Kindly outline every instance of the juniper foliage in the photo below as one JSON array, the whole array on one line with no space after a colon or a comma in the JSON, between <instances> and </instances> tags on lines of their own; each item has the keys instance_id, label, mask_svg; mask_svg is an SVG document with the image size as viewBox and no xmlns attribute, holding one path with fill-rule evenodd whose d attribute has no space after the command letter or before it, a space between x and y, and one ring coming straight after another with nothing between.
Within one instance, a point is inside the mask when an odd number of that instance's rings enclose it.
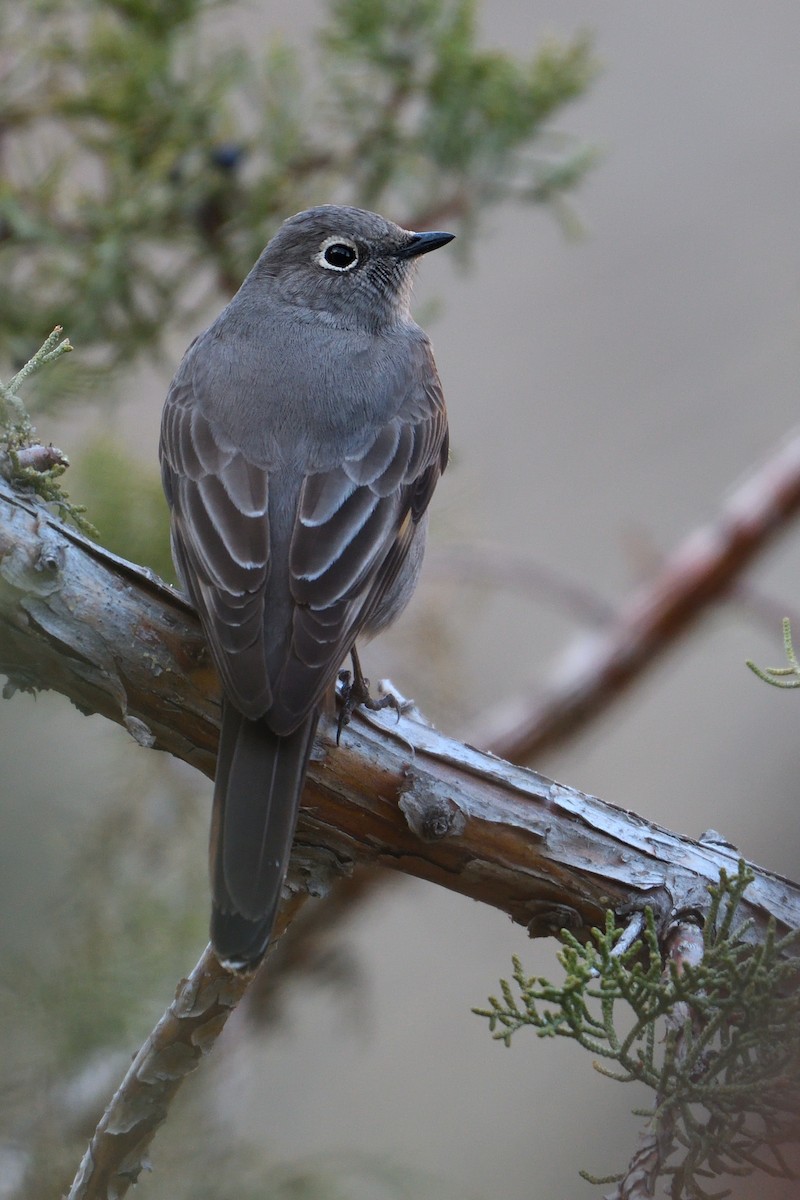
<instances>
[{"instance_id":1,"label":"juniper foliage","mask_svg":"<svg viewBox=\"0 0 800 1200\"><path fill-rule=\"evenodd\" d=\"M788 1150L800 1139L800 935L796 930L779 938L773 926L759 942L747 941L748 925L736 917L741 898L754 877L742 862L737 873L709 889L710 903L703 930L702 959L696 964L664 961L652 912L648 910L643 938L619 954L616 949L621 933L612 913L586 945L565 931L559 959L565 974L560 984L526 974L520 958L514 957L512 981L500 980L500 996L489 997L488 1007L472 1010L488 1021L493 1037L508 1046L518 1030L532 1027L540 1037L567 1037L593 1054L597 1071L615 1080L643 1083L655 1094L652 1107L644 1111L658 1156L657 1175L669 1180L670 1195L702 1200L728 1193L707 1191L707 1180L759 1171L782 1178L798 1178Z\"/></svg>"}]
</instances>

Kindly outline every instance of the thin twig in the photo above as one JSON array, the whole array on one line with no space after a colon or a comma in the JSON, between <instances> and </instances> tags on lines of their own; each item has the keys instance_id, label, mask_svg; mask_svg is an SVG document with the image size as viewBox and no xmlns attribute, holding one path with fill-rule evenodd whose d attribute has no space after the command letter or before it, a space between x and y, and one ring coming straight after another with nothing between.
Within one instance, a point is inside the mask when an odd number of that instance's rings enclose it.
<instances>
[{"instance_id":1,"label":"thin twig","mask_svg":"<svg viewBox=\"0 0 800 1200\"><path fill-rule=\"evenodd\" d=\"M201 1065L217 1041L228 1020L252 982L253 974L230 972L220 964L208 946L190 975L179 983L174 999L138 1052L98 1124L67 1196L67 1200L119 1200L135 1182L147 1164L146 1153L184 1079ZM276 935L277 939L306 897L300 892L282 910Z\"/></svg>"},{"instance_id":2,"label":"thin twig","mask_svg":"<svg viewBox=\"0 0 800 1200\"><path fill-rule=\"evenodd\" d=\"M208 947L189 977L179 984L175 998L139 1051L97 1126L68 1194L67 1200L105 1200L120 1197L136 1182L145 1165L145 1154L156 1131L165 1118L172 1100L184 1078L199 1066L246 989L248 981L245 977L232 975L220 966Z\"/></svg>"},{"instance_id":3,"label":"thin twig","mask_svg":"<svg viewBox=\"0 0 800 1200\"><path fill-rule=\"evenodd\" d=\"M467 545L445 545L425 563L425 583L458 584L516 592L534 601L551 604L586 625L604 627L612 622L616 614L614 606L585 585L533 559L529 554L500 545L475 543Z\"/></svg>"}]
</instances>

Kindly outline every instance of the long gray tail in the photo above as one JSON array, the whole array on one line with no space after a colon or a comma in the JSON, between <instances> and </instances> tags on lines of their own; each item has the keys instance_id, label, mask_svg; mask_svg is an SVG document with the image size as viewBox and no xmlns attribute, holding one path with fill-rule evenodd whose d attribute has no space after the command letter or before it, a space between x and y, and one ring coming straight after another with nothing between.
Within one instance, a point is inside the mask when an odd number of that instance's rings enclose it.
<instances>
[{"instance_id":1,"label":"long gray tail","mask_svg":"<svg viewBox=\"0 0 800 1200\"><path fill-rule=\"evenodd\" d=\"M313 711L289 737L277 737L263 722L248 720L225 701L216 774L210 846L212 898L211 939L216 955L224 962L237 968L255 964L265 953L272 930L287 869L305 775L319 714Z\"/></svg>"}]
</instances>

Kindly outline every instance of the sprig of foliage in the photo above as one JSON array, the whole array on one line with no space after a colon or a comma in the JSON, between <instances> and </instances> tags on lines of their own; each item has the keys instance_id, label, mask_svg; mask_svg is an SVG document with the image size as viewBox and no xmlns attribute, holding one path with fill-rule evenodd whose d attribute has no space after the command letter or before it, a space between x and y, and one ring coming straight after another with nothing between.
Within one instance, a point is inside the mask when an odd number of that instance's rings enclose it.
<instances>
[{"instance_id":1,"label":"sprig of foliage","mask_svg":"<svg viewBox=\"0 0 800 1200\"><path fill-rule=\"evenodd\" d=\"M752 660L747 660L746 664L758 678L772 686L784 689L791 689L800 687L800 662L794 649L789 618L784 618L782 624L784 648L789 665L781 668L760 668Z\"/></svg>"},{"instance_id":2,"label":"sprig of foliage","mask_svg":"<svg viewBox=\"0 0 800 1200\"><path fill-rule=\"evenodd\" d=\"M33 430L26 408L17 393L22 384L47 364L52 362L73 349L68 338L61 339L62 327L56 326L43 344L7 384L0 383L0 425L6 432L8 438L22 444L29 438Z\"/></svg>"},{"instance_id":3,"label":"sprig of foliage","mask_svg":"<svg viewBox=\"0 0 800 1200\"><path fill-rule=\"evenodd\" d=\"M54 362L73 349L69 339L60 337L64 329L57 325L42 345L7 384L0 383L0 471L15 487L32 492L54 506L61 517L70 520L88 536L97 538L96 530L84 517L85 508L71 502L58 482L69 464L65 455L53 447L35 445L35 431L25 406L18 393L21 386L44 367Z\"/></svg>"},{"instance_id":4,"label":"sprig of foliage","mask_svg":"<svg viewBox=\"0 0 800 1200\"><path fill-rule=\"evenodd\" d=\"M377 207L411 224L446 219L473 226L485 206L508 199L557 204L582 179L593 157L586 147L549 132L548 124L562 106L583 92L596 71L585 36L546 45L526 60L479 47L473 0L333 0L311 67L302 51L273 41L262 49L250 42L222 51L204 21L212 8L216 20L227 1L185 0L169 4L140 0L33 0L24 6L0 6L0 32L5 50L0 79L2 177L0 184L0 361L22 362L30 350L30 330L70 313L70 327L96 372L159 350L165 331L190 325L239 283L282 217L313 202L338 201Z\"/></svg>"},{"instance_id":5,"label":"sprig of foliage","mask_svg":"<svg viewBox=\"0 0 800 1200\"><path fill-rule=\"evenodd\" d=\"M567 1036L599 1058L594 1069L621 1082L642 1082L655 1092L654 1106L645 1112L651 1133L664 1152L656 1174L670 1178L672 1196L709 1197L700 1181L726 1174L744 1175L758 1169L780 1177L797 1178L783 1152L800 1138L800 963L797 931L779 938L773 926L757 946L745 941L749 926L736 920L737 909L753 875L742 862L733 878L722 871L719 886L709 888L711 902L703 932L703 956L699 964L663 962L653 913L648 909L642 941L617 954L620 933L612 914L585 946L565 931L559 959L566 975L561 985L527 975L519 958L513 958L513 982L501 980L501 997L490 997L488 1008L472 1010L488 1020L493 1037L509 1046L514 1033L524 1027L534 1028L540 1037Z\"/></svg>"}]
</instances>

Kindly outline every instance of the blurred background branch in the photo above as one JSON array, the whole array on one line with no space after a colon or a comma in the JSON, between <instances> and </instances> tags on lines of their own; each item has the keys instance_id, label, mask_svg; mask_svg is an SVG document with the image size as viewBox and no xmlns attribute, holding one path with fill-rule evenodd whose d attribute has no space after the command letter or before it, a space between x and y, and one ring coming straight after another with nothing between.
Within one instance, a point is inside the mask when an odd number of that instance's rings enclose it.
<instances>
[{"instance_id":1,"label":"blurred background branch","mask_svg":"<svg viewBox=\"0 0 800 1200\"><path fill-rule=\"evenodd\" d=\"M605 628L587 635L569 647L554 672L553 683L535 698L511 697L482 719L466 736L504 758L525 762L558 744L561 738L574 736L582 725L617 698L712 606L727 598L733 586L757 554L763 553L775 537L786 530L800 511L800 433L796 432L784 442L725 499L712 522L695 530L671 553L654 577L636 589Z\"/></svg>"}]
</instances>

